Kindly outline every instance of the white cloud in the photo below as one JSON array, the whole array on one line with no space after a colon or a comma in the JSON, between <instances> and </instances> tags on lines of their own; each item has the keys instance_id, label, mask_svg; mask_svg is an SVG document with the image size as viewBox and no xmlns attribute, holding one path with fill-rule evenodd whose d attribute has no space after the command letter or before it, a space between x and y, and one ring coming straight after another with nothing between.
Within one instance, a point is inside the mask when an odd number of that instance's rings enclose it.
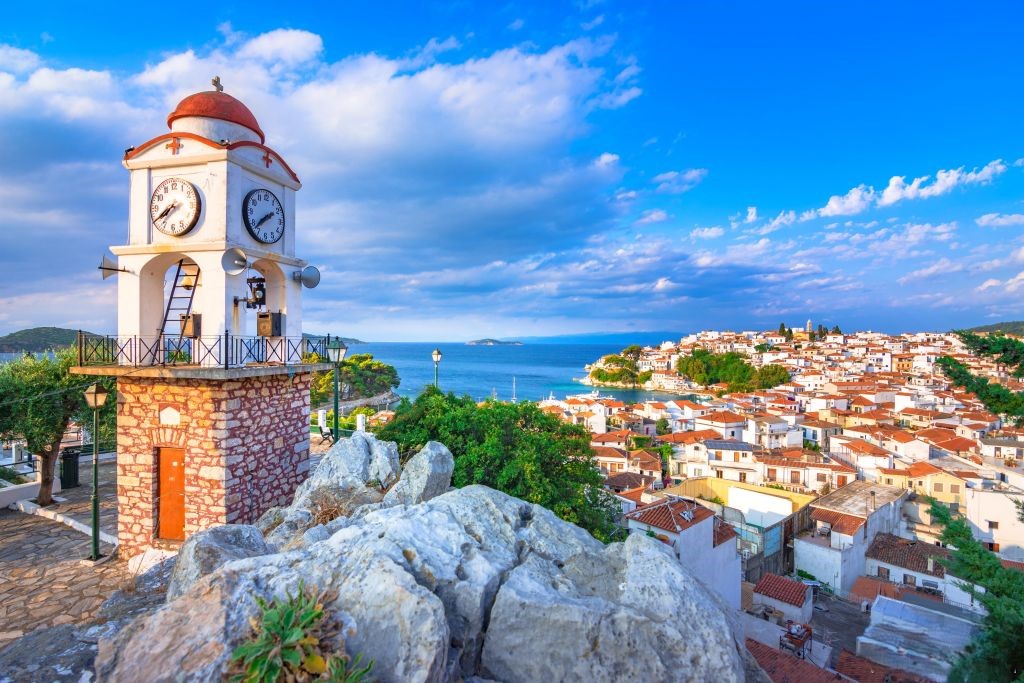
<instances>
[{"instance_id":1,"label":"white cloud","mask_svg":"<svg viewBox=\"0 0 1024 683\"><path fill-rule=\"evenodd\" d=\"M758 217L757 210L757 206L748 206L746 216L743 223L749 224L756 221Z\"/></svg>"},{"instance_id":2,"label":"white cloud","mask_svg":"<svg viewBox=\"0 0 1024 683\"><path fill-rule=\"evenodd\" d=\"M525 21L521 18L517 18L508 24L507 28L512 31L518 31L522 29L525 25Z\"/></svg>"},{"instance_id":3,"label":"white cloud","mask_svg":"<svg viewBox=\"0 0 1024 683\"><path fill-rule=\"evenodd\" d=\"M605 18L603 14L596 16L593 20L586 22L582 23L581 26L584 30L589 31L599 26L604 22Z\"/></svg>"},{"instance_id":4,"label":"white cloud","mask_svg":"<svg viewBox=\"0 0 1024 683\"><path fill-rule=\"evenodd\" d=\"M985 291L991 288L1000 286L1002 283L999 279L989 278L976 288L976 291L980 292Z\"/></svg>"},{"instance_id":5,"label":"white cloud","mask_svg":"<svg viewBox=\"0 0 1024 683\"><path fill-rule=\"evenodd\" d=\"M713 227L698 228L691 231L690 236L691 239L711 239L721 237L725 232L722 227L715 226Z\"/></svg>"},{"instance_id":6,"label":"white cloud","mask_svg":"<svg viewBox=\"0 0 1024 683\"><path fill-rule=\"evenodd\" d=\"M614 166L617 164L620 158L617 154L605 152L600 155L594 162L595 166L602 168L606 168Z\"/></svg>"},{"instance_id":7,"label":"white cloud","mask_svg":"<svg viewBox=\"0 0 1024 683\"><path fill-rule=\"evenodd\" d=\"M668 219L668 215L664 210L658 209L652 209L644 212L640 218L635 223L638 225L652 224L666 221Z\"/></svg>"},{"instance_id":8,"label":"white cloud","mask_svg":"<svg viewBox=\"0 0 1024 683\"><path fill-rule=\"evenodd\" d=\"M1010 293L1015 292L1023 287L1024 287L1024 271L1021 271L1016 275L1005 283L1005 291Z\"/></svg>"},{"instance_id":9,"label":"white cloud","mask_svg":"<svg viewBox=\"0 0 1024 683\"><path fill-rule=\"evenodd\" d=\"M899 284L905 284L912 281L929 278L938 275L950 274L960 272L964 269L963 264L954 262L947 258L943 257L931 265L911 272L898 280Z\"/></svg>"},{"instance_id":10,"label":"white cloud","mask_svg":"<svg viewBox=\"0 0 1024 683\"><path fill-rule=\"evenodd\" d=\"M1018 225L1024 225L1024 214L1009 214L989 213L981 216L975 220L977 225L985 227L1002 227Z\"/></svg>"},{"instance_id":11,"label":"white cloud","mask_svg":"<svg viewBox=\"0 0 1024 683\"><path fill-rule=\"evenodd\" d=\"M751 230L749 234L766 235L770 234L783 227L795 223L797 219L795 211L781 211L778 215L763 226ZM749 208L748 210L748 219L749 217Z\"/></svg>"},{"instance_id":12,"label":"white cloud","mask_svg":"<svg viewBox=\"0 0 1024 683\"><path fill-rule=\"evenodd\" d=\"M987 164L980 169L976 168L971 171L965 171L963 167L950 170L941 170L937 172L934 182L925 185L931 176L916 177L909 185L903 176L893 176L878 200L878 206L888 206L905 199L929 198L946 194L959 185L986 184L1008 168L1000 158Z\"/></svg>"},{"instance_id":13,"label":"white cloud","mask_svg":"<svg viewBox=\"0 0 1024 683\"><path fill-rule=\"evenodd\" d=\"M832 195L824 207L817 211L817 215L823 217L850 215L854 215L862 212L871 206L875 199L876 194L874 188L862 184L852 189L845 195Z\"/></svg>"},{"instance_id":14,"label":"white cloud","mask_svg":"<svg viewBox=\"0 0 1024 683\"><path fill-rule=\"evenodd\" d=\"M0 71L5 71L16 74L26 73L38 67L41 61L38 55L32 51L18 48L4 44L0 44Z\"/></svg>"},{"instance_id":15,"label":"white cloud","mask_svg":"<svg viewBox=\"0 0 1024 683\"><path fill-rule=\"evenodd\" d=\"M708 170L704 168L696 168L683 171L671 171L659 174L654 177L653 181L656 185L656 190L663 193L678 194L686 192L692 189L706 177Z\"/></svg>"},{"instance_id":16,"label":"white cloud","mask_svg":"<svg viewBox=\"0 0 1024 683\"><path fill-rule=\"evenodd\" d=\"M316 58L323 51L323 42L319 35L307 31L295 29L276 29L253 38L241 46L237 53L237 57L267 63L279 63L285 66L300 65Z\"/></svg>"}]
</instances>

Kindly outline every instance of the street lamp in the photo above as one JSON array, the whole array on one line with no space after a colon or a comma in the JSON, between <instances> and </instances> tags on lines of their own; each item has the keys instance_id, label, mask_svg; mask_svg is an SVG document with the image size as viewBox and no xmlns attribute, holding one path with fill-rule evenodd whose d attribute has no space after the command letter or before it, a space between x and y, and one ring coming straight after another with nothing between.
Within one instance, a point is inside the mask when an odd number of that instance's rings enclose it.
<instances>
[{"instance_id":1,"label":"street lamp","mask_svg":"<svg viewBox=\"0 0 1024 683\"><path fill-rule=\"evenodd\" d=\"M329 359L335 366L334 375L334 407L333 430L334 440L336 444L340 436L339 423L339 389L340 367L343 360L347 352L347 346L339 339L337 339L328 346L327 351Z\"/></svg>"},{"instance_id":2,"label":"street lamp","mask_svg":"<svg viewBox=\"0 0 1024 683\"><path fill-rule=\"evenodd\" d=\"M438 368L439 364L442 359L442 353L439 348L435 348L432 352L432 357L434 365L434 385L436 389L438 386Z\"/></svg>"},{"instance_id":3,"label":"street lamp","mask_svg":"<svg viewBox=\"0 0 1024 683\"><path fill-rule=\"evenodd\" d=\"M99 452L98 415L106 400L109 392L99 384L94 383L83 393L87 404L94 414L93 429L93 460L91 505L92 511L92 553L90 559L95 562L100 559L99 544L99 505L98 482L98 458Z\"/></svg>"}]
</instances>

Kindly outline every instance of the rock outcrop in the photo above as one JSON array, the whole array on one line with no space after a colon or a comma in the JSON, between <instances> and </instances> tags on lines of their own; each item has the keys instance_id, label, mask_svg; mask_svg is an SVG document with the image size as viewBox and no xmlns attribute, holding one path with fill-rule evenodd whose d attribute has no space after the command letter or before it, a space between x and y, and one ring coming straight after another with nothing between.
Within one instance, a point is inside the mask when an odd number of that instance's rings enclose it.
<instances>
[{"instance_id":1,"label":"rock outcrop","mask_svg":"<svg viewBox=\"0 0 1024 683\"><path fill-rule=\"evenodd\" d=\"M326 618L339 627L330 648L374 662L372 676L379 681L457 681L476 678L506 681L615 681L634 677L651 680L739 681L744 679L743 643L729 609L682 567L666 545L640 534L607 546L545 509L480 485L449 491L453 460L445 447L431 443L412 459L382 498L376 484L397 478L397 454L371 436L361 435L335 446L289 507L264 521L267 546L292 550L262 554L255 527L221 527L183 556L175 598L100 641L96 670L99 680L223 680L233 649L251 635L250 619L259 613L257 598L280 599L304 585L321 591ZM317 496L325 492L358 492L376 490L378 499L351 508L349 515L316 524ZM209 562L195 561L201 549L210 549Z\"/></svg>"},{"instance_id":2,"label":"rock outcrop","mask_svg":"<svg viewBox=\"0 0 1024 683\"><path fill-rule=\"evenodd\" d=\"M249 525L223 525L196 532L181 545L167 589L167 599L172 600L182 595L201 578L229 561L268 554L272 552L259 528Z\"/></svg>"}]
</instances>

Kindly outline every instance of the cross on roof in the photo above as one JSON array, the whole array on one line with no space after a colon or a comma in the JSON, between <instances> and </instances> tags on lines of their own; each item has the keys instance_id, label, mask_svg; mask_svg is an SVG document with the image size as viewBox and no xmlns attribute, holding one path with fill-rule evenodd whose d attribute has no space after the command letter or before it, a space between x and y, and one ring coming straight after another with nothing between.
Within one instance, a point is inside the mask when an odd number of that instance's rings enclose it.
<instances>
[{"instance_id":1,"label":"cross on roof","mask_svg":"<svg viewBox=\"0 0 1024 683\"><path fill-rule=\"evenodd\" d=\"M171 142L165 145L165 148L170 149L173 152L171 153L177 155L182 146L178 137L174 137Z\"/></svg>"},{"instance_id":2,"label":"cross on roof","mask_svg":"<svg viewBox=\"0 0 1024 683\"><path fill-rule=\"evenodd\" d=\"M223 92L224 89L219 76L214 76L211 82L217 92Z\"/></svg>"},{"instance_id":3,"label":"cross on roof","mask_svg":"<svg viewBox=\"0 0 1024 683\"><path fill-rule=\"evenodd\" d=\"M272 159L270 155L269 150L266 150L262 158L265 163L265 167L269 168L272 162Z\"/></svg>"}]
</instances>

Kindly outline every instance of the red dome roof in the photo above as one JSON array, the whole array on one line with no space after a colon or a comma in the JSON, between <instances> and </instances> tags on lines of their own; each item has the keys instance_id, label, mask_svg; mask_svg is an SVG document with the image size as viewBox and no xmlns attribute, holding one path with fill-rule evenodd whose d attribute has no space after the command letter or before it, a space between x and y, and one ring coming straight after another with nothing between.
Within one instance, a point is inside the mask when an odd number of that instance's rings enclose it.
<instances>
[{"instance_id":1,"label":"red dome roof","mask_svg":"<svg viewBox=\"0 0 1024 683\"><path fill-rule=\"evenodd\" d=\"M261 142L265 142L265 137L254 115L244 104L235 98L223 92L217 91L204 91L188 96L182 100L168 117L167 121L169 128L173 121L179 118L193 116L219 119L243 126L258 134Z\"/></svg>"}]
</instances>

